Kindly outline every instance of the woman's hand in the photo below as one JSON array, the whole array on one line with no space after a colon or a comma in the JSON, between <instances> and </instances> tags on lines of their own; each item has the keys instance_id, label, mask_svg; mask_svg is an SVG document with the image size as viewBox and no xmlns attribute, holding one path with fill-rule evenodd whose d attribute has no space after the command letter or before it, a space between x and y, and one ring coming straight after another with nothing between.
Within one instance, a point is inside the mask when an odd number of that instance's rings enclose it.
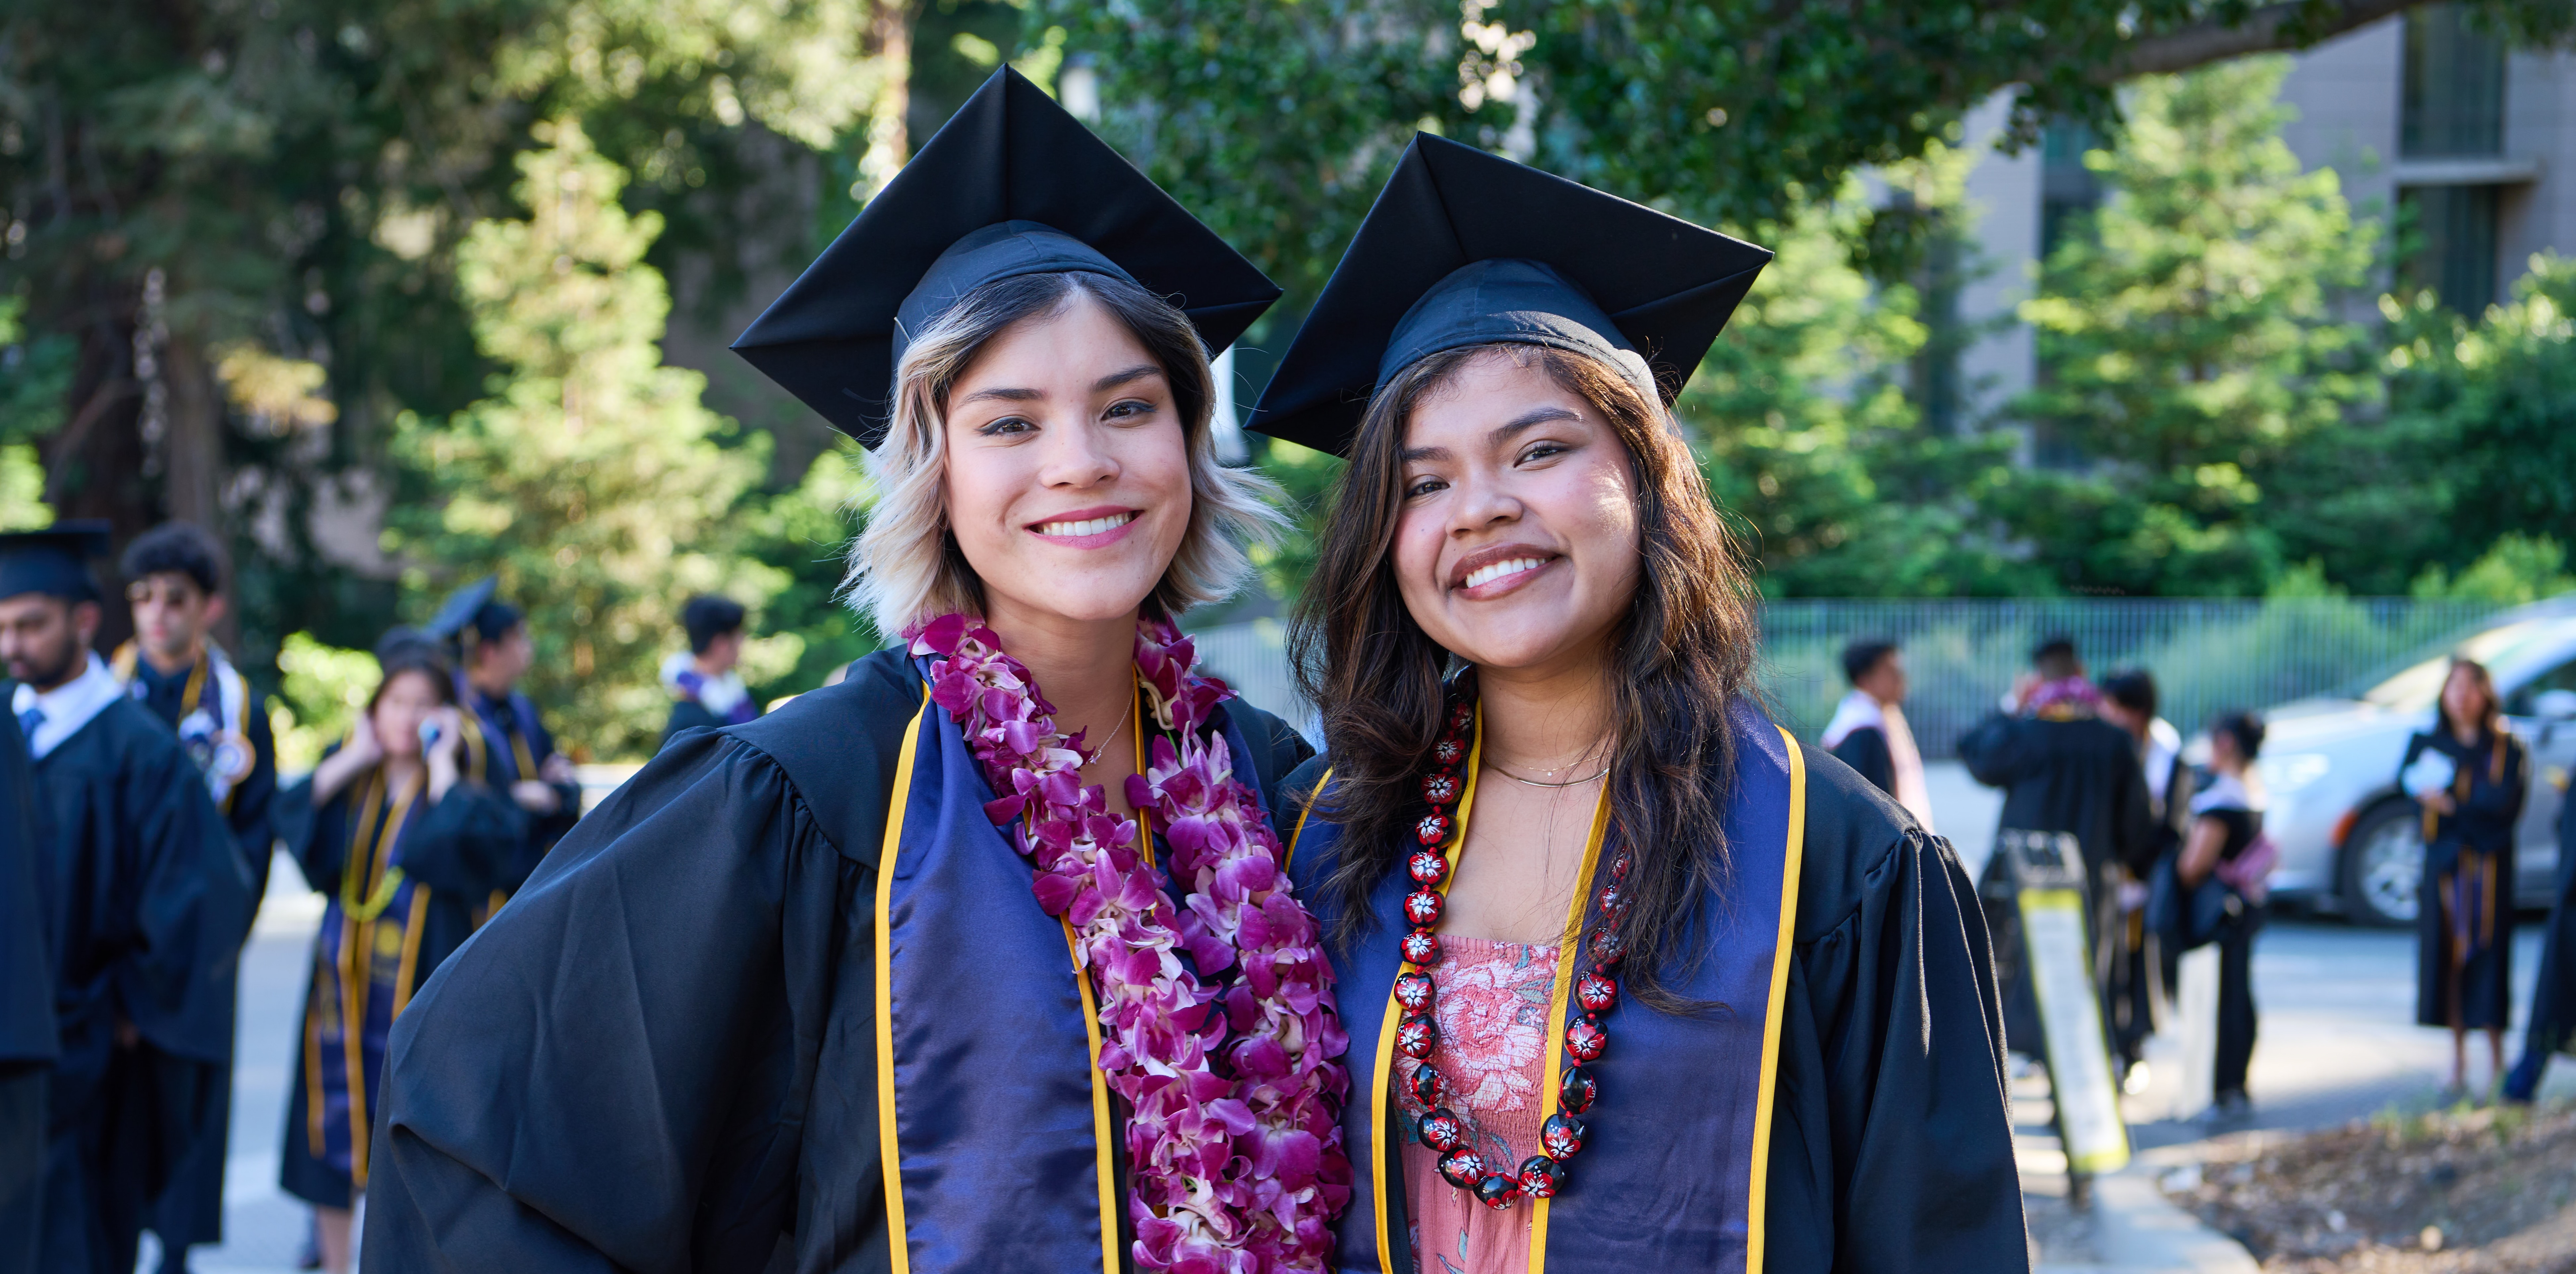
<instances>
[{"instance_id":1,"label":"woman's hand","mask_svg":"<svg viewBox=\"0 0 2576 1274\"><path fill-rule=\"evenodd\" d=\"M438 739L423 752L428 772L428 795L433 805L454 785L459 776L463 734L463 724L459 712L454 707L441 707L428 718L437 726Z\"/></svg>"},{"instance_id":2,"label":"woman's hand","mask_svg":"<svg viewBox=\"0 0 2576 1274\"><path fill-rule=\"evenodd\" d=\"M2195 819L2187 843L2176 861L2176 878L2184 888L2195 888L2214 870L2228 835L2225 823L2214 817L2203 815Z\"/></svg>"},{"instance_id":3,"label":"woman's hand","mask_svg":"<svg viewBox=\"0 0 2576 1274\"><path fill-rule=\"evenodd\" d=\"M2448 791L2437 791L2422 796L2418 798L2424 807L2431 809L2446 817L2457 814L2457 803Z\"/></svg>"},{"instance_id":4,"label":"woman's hand","mask_svg":"<svg viewBox=\"0 0 2576 1274\"><path fill-rule=\"evenodd\" d=\"M318 763L312 778L312 801L317 806L326 803L346 787L350 780L376 766L384 758L384 749L375 729L371 713L361 713L348 741L338 750Z\"/></svg>"}]
</instances>

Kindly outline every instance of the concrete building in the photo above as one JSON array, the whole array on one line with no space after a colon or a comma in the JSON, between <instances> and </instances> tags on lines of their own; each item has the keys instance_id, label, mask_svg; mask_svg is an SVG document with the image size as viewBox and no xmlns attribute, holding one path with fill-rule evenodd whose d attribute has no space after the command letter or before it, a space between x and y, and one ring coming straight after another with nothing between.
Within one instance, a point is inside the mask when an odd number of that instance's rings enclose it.
<instances>
[{"instance_id":1,"label":"concrete building","mask_svg":"<svg viewBox=\"0 0 2576 1274\"><path fill-rule=\"evenodd\" d=\"M2576 256L2576 55L2514 52L2464 25L2457 10L2436 4L2375 23L2296 55L2280 96L2297 113L2283 137L2306 165L2334 169L2358 216L2409 213L2421 244L2398 268L2405 287L2432 287L2448 304L2470 315L2509 295L2531 256L2546 249ZM2070 217L2100 202L2103 189L2081 160L2090 138L2053 129L2042 146L2008 157L1990 148L2009 114L2009 99L2000 95L1969 116L1968 139L1982 155L1966 183L1986 270L1960 293L1959 316L1972 322L2010 314L2030 294L2037 266ZM2010 323L1965 349L1959 370L1966 415L1981 419L2033 382L2036 353L2030 329Z\"/></svg>"}]
</instances>

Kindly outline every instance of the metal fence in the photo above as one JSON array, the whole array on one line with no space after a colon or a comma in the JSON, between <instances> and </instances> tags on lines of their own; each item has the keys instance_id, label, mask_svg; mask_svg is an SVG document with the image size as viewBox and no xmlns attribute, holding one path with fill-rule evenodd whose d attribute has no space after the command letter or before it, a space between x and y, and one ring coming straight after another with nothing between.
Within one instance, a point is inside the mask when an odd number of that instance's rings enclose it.
<instances>
[{"instance_id":1,"label":"metal fence","mask_svg":"<svg viewBox=\"0 0 2576 1274\"><path fill-rule=\"evenodd\" d=\"M1846 644L1869 637L1901 644L1912 683L1906 713L1926 756L1949 757L1958 738L1990 709L2027 665L2030 649L2048 635L2069 635L2094 673L2144 666L2157 676L2165 715L2189 732L2224 708L2258 708L2349 688L2462 635L2503 609L2493 603L2385 598L2306 599L1831 599L1772 601L1764 609L1763 689L1787 725L1813 739L1846 689L1838 659ZM1278 713L1315 738L1313 710L1296 699L1276 620L1203 629L1195 634L1203 665L1236 686L1248 701Z\"/></svg>"}]
</instances>

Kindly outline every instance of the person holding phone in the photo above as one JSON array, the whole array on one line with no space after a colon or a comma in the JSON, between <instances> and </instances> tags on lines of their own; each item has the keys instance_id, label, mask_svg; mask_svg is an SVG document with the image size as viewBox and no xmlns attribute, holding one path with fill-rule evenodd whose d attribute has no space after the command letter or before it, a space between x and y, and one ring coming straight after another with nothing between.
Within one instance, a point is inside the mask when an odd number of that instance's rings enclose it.
<instances>
[{"instance_id":1,"label":"person holding phone","mask_svg":"<svg viewBox=\"0 0 2576 1274\"><path fill-rule=\"evenodd\" d=\"M315 941L310 989L301 1022L281 1173L284 1189L315 1207L323 1267L334 1274L348 1268L353 1201L366 1184L371 1114L392 1023L424 981L474 930L478 910L494 890L513 888L525 878L516 851L526 834L524 811L465 772L466 727L455 702L451 669L429 640L398 634L379 649L382 677L346 742L330 749L310 777L279 794L280 836L312 887L329 898Z\"/></svg>"}]
</instances>

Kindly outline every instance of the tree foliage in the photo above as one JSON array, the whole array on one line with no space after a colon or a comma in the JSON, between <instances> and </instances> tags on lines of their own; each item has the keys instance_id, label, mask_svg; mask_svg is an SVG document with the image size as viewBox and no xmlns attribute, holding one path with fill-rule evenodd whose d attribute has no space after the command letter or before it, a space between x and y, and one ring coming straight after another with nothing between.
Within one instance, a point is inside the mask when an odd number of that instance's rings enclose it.
<instances>
[{"instance_id":1,"label":"tree foliage","mask_svg":"<svg viewBox=\"0 0 2576 1274\"><path fill-rule=\"evenodd\" d=\"M702 374L662 364L657 346L670 305L661 276L642 261L662 222L656 213L627 213L618 201L626 175L596 152L578 124L567 118L536 126L545 148L521 155L518 197L529 218L478 222L459 249L458 275L480 351L505 371L493 378L494 393L439 423L409 412L397 424L397 449L429 485L431 498L394 510L392 546L415 562L438 564L450 583L497 571L505 594L527 610L538 654L528 682L573 744L611 756L649 749L667 705L655 674L686 595L723 590L754 606L785 583L780 572L734 556L722 520L765 467L765 434L728 449L731 424L701 405Z\"/></svg>"}]
</instances>

